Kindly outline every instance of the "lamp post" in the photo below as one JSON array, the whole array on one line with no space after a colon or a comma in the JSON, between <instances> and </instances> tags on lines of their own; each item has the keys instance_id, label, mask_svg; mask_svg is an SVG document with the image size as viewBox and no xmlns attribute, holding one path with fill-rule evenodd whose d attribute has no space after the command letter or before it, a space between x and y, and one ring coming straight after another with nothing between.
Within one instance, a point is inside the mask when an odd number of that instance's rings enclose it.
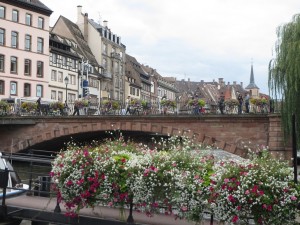
<instances>
[{"instance_id":1,"label":"lamp post","mask_svg":"<svg viewBox=\"0 0 300 225\"><path fill-rule=\"evenodd\" d=\"M64 80L66 87L66 104L68 99L67 98L67 87L69 83L69 79L67 75L64 79Z\"/></svg>"}]
</instances>

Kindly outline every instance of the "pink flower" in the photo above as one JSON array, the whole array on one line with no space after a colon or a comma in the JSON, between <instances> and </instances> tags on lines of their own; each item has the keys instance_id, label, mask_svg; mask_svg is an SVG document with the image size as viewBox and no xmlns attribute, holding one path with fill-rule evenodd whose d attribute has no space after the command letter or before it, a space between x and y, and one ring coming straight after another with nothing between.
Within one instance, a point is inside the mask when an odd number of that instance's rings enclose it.
<instances>
[{"instance_id":1,"label":"pink flower","mask_svg":"<svg viewBox=\"0 0 300 225\"><path fill-rule=\"evenodd\" d=\"M175 163L173 163L172 166L175 167L178 165Z\"/></svg>"},{"instance_id":2,"label":"pink flower","mask_svg":"<svg viewBox=\"0 0 300 225\"><path fill-rule=\"evenodd\" d=\"M181 209L181 211L185 212L189 209L185 206L182 206Z\"/></svg>"},{"instance_id":3,"label":"pink flower","mask_svg":"<svg viewBox=\"0 0 300 225\"><path fill-rule=\"evenodd\" d=\"M235 202L236 201L234 197L231 195L230 196L229 194L228 199L230 202Z\"/></svg>"},{"instance_id":4,"label":"pink flower","mask_svg":"<svg viewBox=\"0 0 300 225\"><path fill-rule=\"evenodd\" d=\"M247 189L245 192L246 195L249 195L250 193L249 189L248 191Z\"/></svg>"},{"instance_id":5,"label":"pink flower","mask_svg":"<svg viewBox=\"0 0 300 225\"><path fill-rule=\"evenodd\" d=\"M298 200L297 199L297 197L296 196L292 196L290 197L292 201Z\"/></svg>"},{"instance_id":6,"label":"pink flower","mask_svg":"<svg viewBox=\"0 0 300 225\"><path fill-rule=\"evenodd\" d=\"M113 202L109 202L108 205L110 207L112 207L113 206Z\"/></svg>"},{"instance_id":7,"label":"pink flower","mask_svg":"<svg viewBox=\"0 0 300 225\"><path fill-rule=\"evenodd\" d=\"M73 184L73 183L70 179L66 184L68 186L74 185Z\"/></svg>"},{"instance_id":8,"label":"pink flower","mask_svg":"<svg viewBox=\"0 0 300 225\"><path fill-rule=\"evenodd\" d=\"M225 178L224 181L226 183L228 183L230 180L227 178Z\"/></svg>"},{"instance_id":9,"label":"pink flower","mask_svg":"<svg viewBox=\"0 0 300 225\"><path fill-rule=\"evenodd\" d=\"M232 218L232 222L235 223L239 220L238 216L236 215Z\"/></svg>"},{"instance_id":10,"label":"pink flower","mask_svg":"<svg viewBox=\"0 0 300 225\"><path fill-rule=\"evenodd\" d=\"M259 193L260 196L264 195L264 191L260 190Z\"/></svg>"}]
</instances>

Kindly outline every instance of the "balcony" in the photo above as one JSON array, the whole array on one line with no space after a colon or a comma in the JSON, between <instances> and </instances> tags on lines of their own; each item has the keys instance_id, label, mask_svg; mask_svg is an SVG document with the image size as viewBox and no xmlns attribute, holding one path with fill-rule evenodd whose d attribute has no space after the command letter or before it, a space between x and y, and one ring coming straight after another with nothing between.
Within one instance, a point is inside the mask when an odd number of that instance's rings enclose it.
<instances>
[{"instance_id":1,"label":"balcony","mask_svg":"<svg viewBox=\"0 0 300 225\"><path fill-rule=\"evenodd\" d=\"M116 59L121 60L121 56L120 53L112 52L111 55L111 57Z\"/></svg>"}]
</instances>

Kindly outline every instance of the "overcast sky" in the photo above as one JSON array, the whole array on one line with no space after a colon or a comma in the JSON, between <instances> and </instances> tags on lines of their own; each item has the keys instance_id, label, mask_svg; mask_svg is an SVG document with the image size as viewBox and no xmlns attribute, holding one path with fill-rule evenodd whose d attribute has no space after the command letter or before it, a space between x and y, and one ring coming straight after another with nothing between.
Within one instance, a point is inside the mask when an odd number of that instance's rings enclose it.
<instances>
[{"instance_id":1,"label":"overcast sky","mask_svg":"<svg viewBox=\"0 0 300 225\"><path fill-rule=\"evenodd\" d=\"M225 82L243 82L245 88L249 84L251 64L253 62L255 81L261 92L268 94L268 63L274 56L274 47L277 39L276 30L279 26L291 21L294 15L300 13L300 0L294 0L40 0L54 11L50 18L50 23L52 27L61 14L76 23L77 6L81 4L83 13L88 13L89 17L97 22L107 20L111 31L121 37L121 41L126 47L127 53L135 57L139 62L154 68L163 76L174 76L179 80L188 78L192 81L212 81L213 79L224 78Z\"/></svg>"}]
</instances>

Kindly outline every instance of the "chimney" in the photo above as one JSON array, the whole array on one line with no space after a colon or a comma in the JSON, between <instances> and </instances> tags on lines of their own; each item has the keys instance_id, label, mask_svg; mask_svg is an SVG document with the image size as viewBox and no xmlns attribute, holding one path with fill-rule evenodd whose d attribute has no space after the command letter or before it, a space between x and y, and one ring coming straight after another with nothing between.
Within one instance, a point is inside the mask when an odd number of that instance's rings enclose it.
<instances>
[{"instance_id":1,"label":"chimney","mask_svg":"<svg viewBox=\"0 0 300 225\"><path fill-rule=\"evenodd\" d=\"M204 80L201 80L201 83L204 83Z\"/></svg>"},{"instance_id":2,"label":"chimney","mask_svg":"<svg viewBox=\"0 0 300 225\"><path fill-rule=\"evenodd\" d=\"M108 21L106 20L103 21L103 26L107 28L108 26Z\"/></svg>"},{"instance_id":3,"label":"chimney","mask_svg":"<svg viewBox=\"0 0 300 225\"><path fill-rule=\"evenodd\" d=\"M230 85L230 83L229 81L227 85Z\"/></svg>"},{"instance_id":4,"label":"chimney","mask_svg":"<svg viewBox=\"0 0 300 225\"><path fill-rule=\"evenodd\" d=\"M220 86L223 82L223 78L218 78Z\"/></svg>"},{"instance_id":5,"label":"chimney","mask_svg":"<svg viewBox=\"0 0 300 225\"><path fill-rule=\"evenodd\" d=\"M82 12L82 7L83 6L79 5L77 7L77 22L80 17Z\"/></svg>"},{"instance_id":6,"label":"chimney","mask_svg":"<svg viewBox=\"0 0 300 225\"><path fill-rule=\"evenodd\" d=\"M241 87L243 88L243 82L240 82Z\"/></svg>"},{"instance_id":7,"label":"chimney","mask_svg":"<svg viewBox=\"0 0 300 225\"><path fill-rule=\"evenodd\" d=\"M236 85L236 81L233 81L233 85Z\"/></svg>"},{"instance_id":8,"label":"chimney","mask_svg":"<svg viewBox=\"0 0 300 225\"><path fill-rule=\"evenodd\" d=\"M83 32L85 42L86 41L88 41L88 13L85 13L84 16L84 27Z\"/></svg>"}]
</instances>

